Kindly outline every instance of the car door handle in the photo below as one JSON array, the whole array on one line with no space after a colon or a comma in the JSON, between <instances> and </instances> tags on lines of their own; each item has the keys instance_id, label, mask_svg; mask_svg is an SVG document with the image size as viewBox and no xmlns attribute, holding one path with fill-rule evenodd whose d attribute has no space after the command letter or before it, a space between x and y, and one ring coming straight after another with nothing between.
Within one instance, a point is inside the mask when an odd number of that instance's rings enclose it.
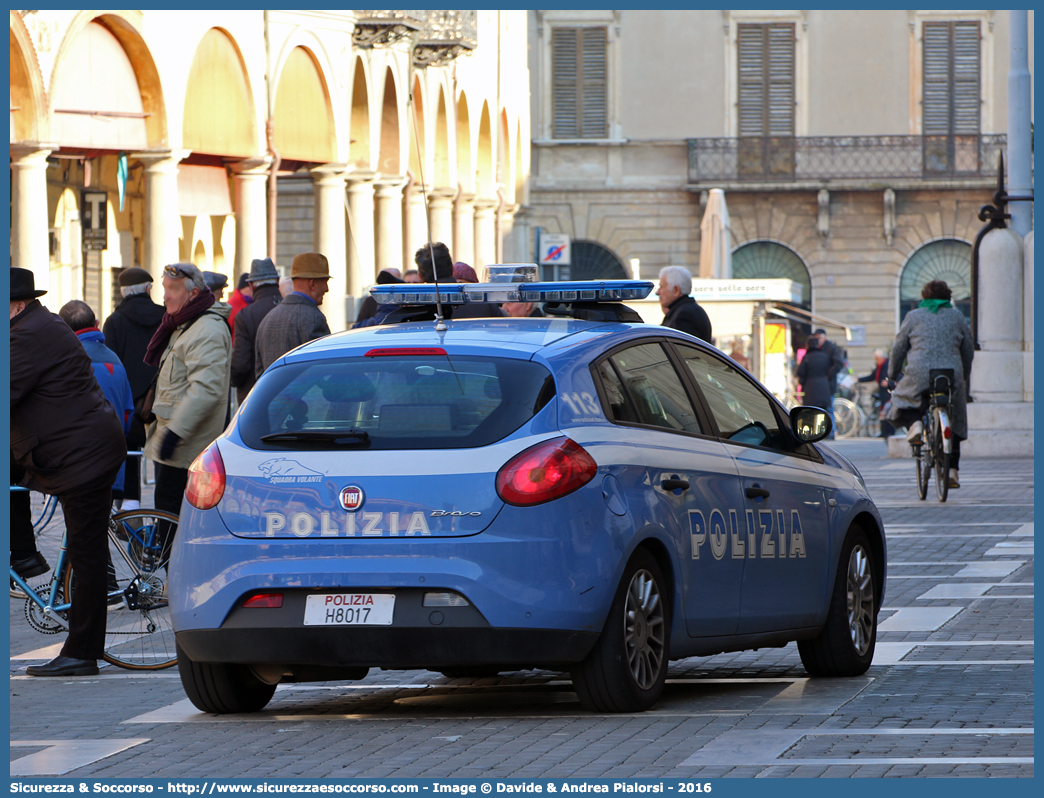
<instances>
[{"instance_id":1,"label":"car door handle","mask_svg":"<svg viewBox=\"0 0 1044 798\"><path fill-rule=\"evenodd\" d=\"M751 499L760 498L767 498L770 496L770 492L766 489L762 488L757 485L745 489L745 493L746 497Z\"/></svg>"},{"instance_id":2,"label":"car door handle","mask_svg":"<svg viewBox=\"0 0 1044 798\"><path fill-rule=\"evenodd\" d=\"M688 480L675 477L662 480L661 484L663 489L666 491L683 490L687 490L690 484Z\"/></svg>"}]
</instances>

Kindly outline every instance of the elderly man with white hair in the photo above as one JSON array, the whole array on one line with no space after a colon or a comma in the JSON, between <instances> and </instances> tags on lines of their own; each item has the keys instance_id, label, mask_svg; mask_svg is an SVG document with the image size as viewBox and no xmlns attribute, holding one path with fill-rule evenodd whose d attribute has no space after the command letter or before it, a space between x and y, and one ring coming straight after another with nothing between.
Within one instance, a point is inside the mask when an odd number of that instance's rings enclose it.
<instances>
[{"instance_id":1,"label":"elderly man with white hair","mask_svg":"<svg viewBox=\"0 0 1044 798\"><path fill-rule=\"evenodd\" d=\"M223 431L227 422L230 376L231 334L228 322L230 307L224 303L217 303L200 270L192 264L179 263L164 267L163 280L165 314L146 351L144 363L160 367L150 417L145 419L148 424L146 454L156 462L155 507L179 514L191 462Z\"/></svg>"},{"instance_id":2,"label":"elderly man with white hair","mask_svg":"<svg viewBox=\"0 0 1044 798\"><path fill-rule=\"evenodd\" d=\"M680 266L669 266L662 269L659 274L659 288L657 293L661 307L665 315L662 325L688 333L708 343L712 343L712 326L706 311L689 295L692 288L692 278L688 270Z\"/></svg>"}]
</instances>

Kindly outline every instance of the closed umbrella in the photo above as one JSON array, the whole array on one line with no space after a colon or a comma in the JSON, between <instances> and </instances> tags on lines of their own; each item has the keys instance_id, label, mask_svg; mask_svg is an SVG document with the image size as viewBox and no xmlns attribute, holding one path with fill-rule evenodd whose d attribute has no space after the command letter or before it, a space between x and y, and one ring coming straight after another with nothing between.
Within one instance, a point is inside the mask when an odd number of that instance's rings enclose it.
<instances>
[{"instance_id":1,"label":"closed umbrella","mask_svg":"<svg viewBox=\"0 0 1044 798\"><path fill-rule=\"evenodd\" d=\"M701 224L701 243L699 265L699 278L704 279L710 278L727 279L732 278L730 222L723 189L710 189L706 209Z\"/></svg>"}]
</instances>

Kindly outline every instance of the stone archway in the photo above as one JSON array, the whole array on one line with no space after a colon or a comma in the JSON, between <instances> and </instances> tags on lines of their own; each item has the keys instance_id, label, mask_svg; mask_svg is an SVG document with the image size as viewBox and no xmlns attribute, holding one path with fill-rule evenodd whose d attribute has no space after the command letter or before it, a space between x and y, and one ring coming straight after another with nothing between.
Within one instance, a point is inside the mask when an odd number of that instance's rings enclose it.
<instances>
[{"instance_id":1,"label":"stone archway","mask_svg":"<svg viewBox=\"0 0 1044 798\"><path fill-rule=\"evenodd\" d=\"M186 90L183 120L183 146L193 152L216 155L249 157L258 153L261 148L258 139L254 103L245 65L238 47L227 32L219 28L211 28L204 35L196 49L190 69Z\"/></svg>"},{"instance_id":2,"label":"stone archway","mask_svg":"<svg viewBox=\"0 0 1044 798\"><path fill-rule=\"evenodd\" d=\"M925 283L934 280L942 280L948 284L953 294L951 301L954 307L962 311L969 323L971 319L971 245L961 239L939 239L922 244L908 257L900 273L899 290L899 314L898 323L901 324L907 313L917 307L921 300L921 290Z\"/></svg>"},{"instance_id":3,"label":"stone archway","mask_svg":"<svg viewBox=\"0 0 1044 798\"><path fill-rule=\"evenodd\" d=\"M296 46L288 55L279 74L276 91L273 135L275 146L284 161L290 160L314 163L328 163L336 160L336 143L333 111L326 79L314 54L305 46Z\"/></svg>"}]
</instances>

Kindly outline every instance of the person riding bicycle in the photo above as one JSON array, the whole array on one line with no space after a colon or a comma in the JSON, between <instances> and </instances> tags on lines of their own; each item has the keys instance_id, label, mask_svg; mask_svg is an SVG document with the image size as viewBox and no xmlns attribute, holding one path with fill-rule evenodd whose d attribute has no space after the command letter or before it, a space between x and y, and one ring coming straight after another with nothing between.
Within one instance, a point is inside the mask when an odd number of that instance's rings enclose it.
<instances>
[{"instance_id":1,"label":"person riding bicycle","mask_svg":"<svg viewBox=\"0 0 1044 798\"><path fill-rule=\"evenodd\" d=\"M922 290L922 303L905 317L891 351L888 372L889 380L893 382L901 371L903 376L892 391L892 404L888 419L908 428L907 439L911 444L920 444L924 430L921 418L928 404L929 375L930 369L953 369L954 379L951 395L951 425L953 437L948 479L950 489L960 488L958 474L961 440L968 438L966 404L967 390L974 353L974 346L970 328L962 313L951 306L952 291L944 281L936 280L925 284Z\"/></svg>"}]
</instances>

